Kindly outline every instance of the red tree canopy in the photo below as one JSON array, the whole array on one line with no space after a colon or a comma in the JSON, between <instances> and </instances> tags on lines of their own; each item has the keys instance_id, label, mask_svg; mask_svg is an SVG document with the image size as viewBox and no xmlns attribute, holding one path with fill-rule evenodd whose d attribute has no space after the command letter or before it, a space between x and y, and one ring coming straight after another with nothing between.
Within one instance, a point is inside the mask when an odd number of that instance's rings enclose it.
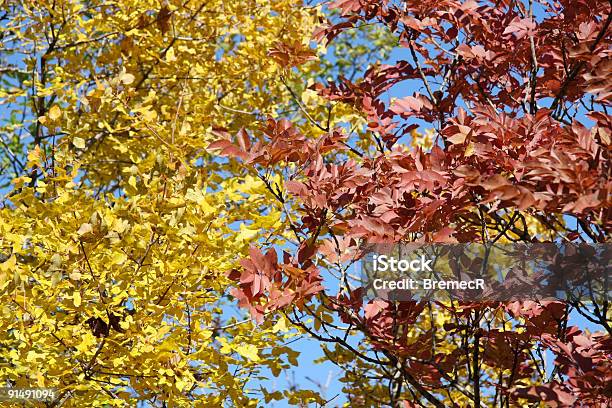
<instances>
[{"instance_id":1,"label":"red tree canopy","mask_svg":"<svg viewBox=\"0 0 612 408\"><path fill-rule=\"evenodd\" d=\"M347 265L359 257L362 242L608 242L612 230L611 211L612 184L610 96L611 2L589 0L537 1L375 1L339 0L330 5L341 10L342 18L320 28L315 39L332 44L337 35L365 24L379 24L397 37L398 53L407 58L390 64L373 64L361 78L314 84L312 88L333 104L348 104L368 120L364 132L350 132L347 127L330 128L323 119L306 115L321 136L305 133L298 124L271 119L262 128L238 134L237 141L222 140L213 145L259 174L282 206L297 205L302 218L289 221L297 242L296 252L286 251L280 259L272 248L265 255L257 248L234 275L239 285L234 294L257 318L272 310L282 310L292 321L326 344L333 343L362 362L356 366L364 373L373 370L389 383L389 403L403 402L407 406L447 406L455 404L450 389L472 406L507 406L530 400L557 406L608 406L612 397L610 361L612 348L609 304L529 301L450 304L364 300L363 289L350 282ZM434 129L432 149L409 149L403 141L423 129ZM570 313L579 314L603 330L593 334L568 323ZM322 284L322 271L336 271L337 283L333 288ZM271 169L282 169L286 177L282 186L266 177ZM555 355L554 369L545 371L543 354L548 350ZM399 88L411 91L389 102L389 92ZM446 316L443 327L433 327L434 313ZM354 404L375 404L363 395ZM365 338L366 347L357 345Z\"/></svg>"}]
</instances>

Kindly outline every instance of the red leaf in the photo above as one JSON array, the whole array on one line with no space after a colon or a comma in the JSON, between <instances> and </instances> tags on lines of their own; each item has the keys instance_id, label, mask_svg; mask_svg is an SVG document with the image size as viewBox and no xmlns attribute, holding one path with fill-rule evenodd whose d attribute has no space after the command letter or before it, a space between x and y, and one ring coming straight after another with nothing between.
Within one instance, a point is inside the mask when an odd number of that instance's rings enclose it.
<instances>
[{"instance_id":1,"label":"red leaf","mask_svg":"<svg viewBox=\"0 0 612 408\"><path fill-rule=\"evenodd\" d=\"M237 157L243 159L243 160L248 158L248 154L230 142L226 140L220 140L209 144L208 149L211 150L221 150L219 153L220 155L230 157Z\"/></svg>"}]
</instances>

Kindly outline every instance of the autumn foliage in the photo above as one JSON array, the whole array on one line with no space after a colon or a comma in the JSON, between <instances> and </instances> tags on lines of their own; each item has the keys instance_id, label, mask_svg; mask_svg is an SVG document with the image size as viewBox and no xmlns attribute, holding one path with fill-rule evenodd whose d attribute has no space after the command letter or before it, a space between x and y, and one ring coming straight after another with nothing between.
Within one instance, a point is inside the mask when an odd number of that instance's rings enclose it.
<instances>
[{"instance_id":1,"label":"autumn foliage","mask_svg":"<svg viewBox=\"0 0 612 408\"><path fill-rule=\"evenodd\" d=\"M302 43L312 36L316 12L294 2L150 1L7 1L0 12L0 196L0 387L55 387L56 397L38 406L254 406L265 396L253 382L262 370L278 374L296 363L298 352L282 344L292 333L272 319L259 326L235 311L227 272L239 266L239 258L248 255L249 244L260 234L281 234L284 228L278 212L269 207L264 182L238 173L235 165L222 162L205 149L223 130L233 133L252 122L254 110L268 116L281 108L290 95L282 83L273 81L282 70L267 54L279 42ZM280 397L299 403L318 399L306 390L280 390Z\"/></svg>"},{"instance_id":2,"label":"autumn foliage","mask_svg":"<svg viewBox=\"0 0 612 408\"><path fill-rule=\"evenodd\" d=\"M343 16L318 30L315 39L330 44L344 32L364 24L378 24L395 36L403 58L392 64L374 64L356 81L344 78L313 84L312 89L331 104L348 105L367 120L360 132L343 123L331 128L324 118L308 117L311 126L321 131L308 136L286 121L271 121L251 133L256 143L247 150L223 140L223 153L239 158L254 172L273 165L286 176L282 185L274 185L279 203L293 202L301 216L291 223L297 249L284 255L286 264L258 269L259 250L253 250L239 279L240 291L234 294L257 316L282 307L290 320L323 342L326 356L345 368L351 403L358 406L394 405L415 406L511 406L537 402L552 406L608 406L612 397L610 389L611 326L609 304L531 301L448 304L363 300L364 290L351 280L349 264L360 256L361 242L583 242L607 243L611 229L610 93L609 60L611 10L608 2L466 2L444 1L396 2L346 0L331 3ZM323 286L317 293L292 291L290 308L276 293L290 281L292 286L308 285L319 273L313 264L335 277L337 289ZM579 315L602 331L591 332L572 324L570 315ZM418 129L433 128L431 147L419 146ZM388 100L389 93L410 82L414 91ZM549 351L555 356L551 369L543 355ZM405 139L410 136L417 148L406 149ZM381 389L381 378L389 387Z\"/></svg>"},{"instance_id":3,"label":"autumn foliage","mask_svg":"<svg viewBox=\"0 0 612 408\"><path fill-rule=\"evenodd\" d=\"M545 242L608 243L612 231L610 31L612 3L598 0L525 1L339 0L315 5L287 0L134 2L7 2L0 17L1 114L0 195L0 378L10 386L54 387L60 392L49 406L87 406L261 406L283 399L290 404L413 407L609 406L612 400L612 312L607 299L595 302L522 300L510 302L396 302L368 298L355 269L366 243L541 243ZM297 387L271 388L264 381L298 364L290 338L304 335L320 343L323 361L340 367L343 398L326 401L318 392Z\"/></svg>"}]
</instances>

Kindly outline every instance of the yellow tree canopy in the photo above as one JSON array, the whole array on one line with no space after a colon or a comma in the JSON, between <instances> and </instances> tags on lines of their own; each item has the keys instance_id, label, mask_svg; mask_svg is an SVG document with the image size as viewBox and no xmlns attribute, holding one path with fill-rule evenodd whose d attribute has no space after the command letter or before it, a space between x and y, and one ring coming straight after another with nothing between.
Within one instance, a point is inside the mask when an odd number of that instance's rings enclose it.
<instances>
[{"instance_id":1,"label":"yellow tree canopy","mask_svg":"<svg viewBox=\"0 0 612 408\"><path fill-rule=\"evenodd\" d=\"M286 70L268 55L281 43L307 47L318 11L293 0L239 1L184 0L82 1L5 1L0 16L1 71L0 94L0 192L4 197L0 209L0 377L15 386L55 387L59 392L52 406L131 406L140 400L156 406L255 406L263 391L248 389L262 368L277 374L295 361L297 353L284 344L291 335L283 320L255 325L249 320L236 320L235 305L226 303L229 281L226 275L248 251L250 241L282 236L285 220L262 180L243 174L228 161L211 155L205 148L221 134L232 133L268 115L277 115L291 95L279 77ZM297 402L317 399L313 393L263 394L266 399L288 397Z\"/></svg>"}]
</instances>

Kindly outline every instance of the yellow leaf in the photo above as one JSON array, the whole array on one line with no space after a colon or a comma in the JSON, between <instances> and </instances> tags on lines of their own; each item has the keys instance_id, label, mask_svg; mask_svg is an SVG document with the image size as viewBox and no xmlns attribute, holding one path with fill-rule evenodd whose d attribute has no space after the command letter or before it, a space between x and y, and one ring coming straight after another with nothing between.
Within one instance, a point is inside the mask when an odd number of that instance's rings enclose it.
<instances>
[{"instance_id":1,"label":"yellow leaf","mask_svg":"<svg viewBox=\"0 0 612 408\"><path fill-rule=\"evenodd\" d=\"M178 390L182 392L186 387L187 385L182 379L178 379L175 381L175 385Z\"/></svg>"},{"instance_id":2,"label":"yellow leaf","mask_svg":"<svg viewBox=\"0 0 612 408\"><path fill-rule=\"evenodd\" d=\"M39 165L41 160L41 151L39 146L37 144L34 149L29 151L27 156L28 162L32 165Z\"/></svg>"},{"instance_id":3,"label":"yellow leaf","mask_svg":"<svg viewBox=\"0 0 612 408\"><path fill-rule=\"evenodd\" d=\"M0 263L0 271L8 272L12 272L15 268L16 264L16 258L14 254L13 253L6 261L2 263Z\"/></svg>"},{"instance_id":4,"label":"yellow leaf","mask_svg":"<svg viewBox=\"0 0 612 408\"><path fill-rule=\"evenodd\" d=\"M258 350L256 346L251 344L244 344L236 347L235 350L242 356L252 361L259 361L260 359L259 355L258 354Z\"/></svg>"},{"instance_id":5,"label":"yellow leaf","mask_svg":"<svg viewBox=\"0 0 612 408\"><path fill-rule=\"evenodd\" d=\"M177 60L176 56L175 55L174 48L172 47L170 47L167 52L166 55L166 61L169 62L173 62Z\"/></svg>"},{"instance_id":6,"label":"yellow leaf","mask_svg":"<svg viewBox=\"0 0 612 408\"><path fill-rule=\"evenodd\" d=\"M79 352L84 353L93 345L96 343L96 339L91 332L87 332L82 335L80 343L76 345L76 348Z\"/></svg>"},{"instance_id":7,"label":"yellow leaf","mask_svg":"<svg viewBox=\"0 0 612 408\"><path fill-rule=\"evenodd\" d=\"M128 85L134 82L135 78L134 75L128 73L122 72L124 73L120 74L119 79L123 84Z\"/></svg>"},{"instance_id":8,"label":"yellow leaf","mask_svg":"<svg viewBox=\"0 0 612 408\"><path fill-rule=\"evenodd\" d=\"M465 151L464 155L465 157L469 157L473 155L475 151L473 143L469 143L466 148Z\"/></svg>"},{"instance_id":9,"label":"yellow leaf","mask_svg":"<svg viewBox=\"0 0 612 408\"><path fill-rule=\"evenodd\" d=\"M135 177L134 176L130 176L128 180L128 184L134 188L136 189L137 187L137 182Z\"/></svg>"},{"instance_id":10,"label":"yellow leaf","mask_svg":"<svg viewBox=\"0 0 612 408\"><path fill-rule=\"evenodd\" d=\"M141 112L143 118L147 121L154 121L157 117L157 112L154 110L153 110L146 109Z\"/></svg>"},{"instance_id":11,"label":"yellow leaf","mask_svg":"<svg viewBox=\"0 0 612 408\"><path fill-rule=\"evenodd\" d=\"M82 301L80 292L76 291L78 292L74 292L73 297L73 303L76 308L80 307Z\"/></svg>"},{"instance_id":12,"label":"yellow leaf","mask_svg":"<svg viewBox=\"0 0 612 408\"><path fill-rule=\"evenodd\" d=\"M49 110L48 114L48 118L54 121L60 118L62 113L60 108L56 105L53 105Z\"/></svg>"},{"instance_id":13,"label":"yellow leaf","mask_svg":"<svg viewBox=\"0 0 612 408\"><path fill-rule=\"evenodd\" d=\"M249 227L244 224L240 224L240 232L238 236L238 239L246 241L251 241L254 237L258 235L258 230L255 230L249 229Z\"/></svg>"},{"instance_id":14,"label":"yellow leaf","mask_svg":"<svg viewBox=\"0 0 612 408\"><path fill-rule=\"evenodd\" d=\"M69 278L73 280L77 281L81 279L82 275L81 273L77 271L73 271L73 272L69 274Z\"/></svg>"},{"instance_id":15,"label":"yellow leaf","mask_svg":"<svg viewBox=\"0 0 612 408\"><path fill-rule=\"evenodd\" d=\"M78 148L80 149L84 149L85 147L85 140L79 137L74 137L72 141L73 145Z\"/></svg>"},{"instance_id":16,"label":"yellow leaf","mask_svg":"<svg viewBox=\"0 0 612 408\"><path fill-rule=\"evenodd\" d=\"M88 223L83 223L85 224L82 224L77 232L79 235L83 235L89 233L93 231L93 229L92 225Z\"/></svg>"},{"instance_id":17,"label":"yellow leaf","mask_svg":"<svg viewBox=\"0 0 612 408\"><path fill-rule=\"evenodd\" d=\"M112 257L112 262L113 264L118 265L122 264L127 260L127 256L125 253L121 252L115 252Z\"/></svg>"},{"instance_id":18,"label":"yellow leaf","mask_svg":"<svg viewBox=\"0 0 612 408\"><path fill-rule=\"evenodd\" d=\"M276 333L280 331L282 332L286 332L288 331L286 318L283 316L282 315L274 326L273 326L272 330L275 334Z\"/></svg>"}]
</instances>

